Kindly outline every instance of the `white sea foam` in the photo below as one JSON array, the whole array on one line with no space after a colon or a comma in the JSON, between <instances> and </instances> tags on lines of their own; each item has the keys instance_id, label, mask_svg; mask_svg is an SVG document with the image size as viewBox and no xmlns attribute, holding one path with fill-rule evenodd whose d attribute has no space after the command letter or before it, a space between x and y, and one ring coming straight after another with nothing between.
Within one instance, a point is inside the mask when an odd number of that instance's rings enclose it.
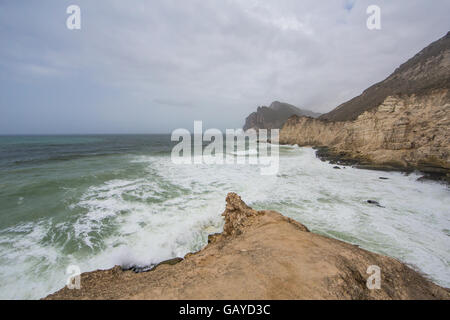
<instances>
[{"instance_id":1,"label":"white sea foam","mask_svg":"<svg viewBox=\"0 0 450 320\"><path fill-rule=\"evenodd\" d=\"M239 150L231 152L230 153L231 155L240 156L257 156L258 154L258 150L256 149L250 149L246 150Z\"/></svg>"},{"instance_id":2,"label":"white sea foam","mask_svg":"<svg viewBox=\"0 0 450 320\"><path fill-rule=\"evenodd\" d=\"M336 171L333 166L317 159L312 149L295 146L281 146L280 151L280 173L275 176L262 176L256 165L173 165L168 157L140 157L131 161L147 164L147 169L139 179L117 179L89 187L79 200L70 207L74 212L73 219L66 222L41 221L37 224L23 224L0 232L0 244L3 248L0 257L0 298L39 298L62 287L65 281L64 269L70 264L78 264L83 272L120 265L125 266L146 266L199 249L206 244L208 233L220 232L223 224L220 214L224 209L224 200L228 192L237 192L250 205L258 209L274 209L303 223L316 232L357 244L366 249L392 256L411 265L441 285L450 287L450 211L450 196L448 188L436 183L415 181L419 177L414 174L407 176L397 172L383 172L353 169L349 167ZM67 234L64 243L54 244L47 238L53 233ZM367 204L368 199L378 201L385 209ZM69 243L78 244L79 250L70 250ZM390 180L379 180L380 175Z\"/></svg>"}]
</instances>

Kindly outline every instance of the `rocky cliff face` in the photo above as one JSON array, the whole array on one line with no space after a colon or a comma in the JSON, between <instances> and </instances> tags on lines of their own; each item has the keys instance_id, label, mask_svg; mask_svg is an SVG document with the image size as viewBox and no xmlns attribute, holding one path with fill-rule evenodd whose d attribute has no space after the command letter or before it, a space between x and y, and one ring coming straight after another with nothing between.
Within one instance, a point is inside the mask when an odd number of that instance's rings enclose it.
<instances>
[{"instance_id":1,"label":"rocky cliff face","mask_svg":"<svg viewBox=\"0 0 450 320\"><path fill-rule=\"evenodd\" d=\"M131 271L124 271L118 266L112 269L81 274L81 290L71 290L64 288L46 299L240 299L249 300L270 299L450 299L450 292L432 283L413 270L395 259L365 251L359 247L312 233L303 225L274 211L256 211L246 205L237 194L231 193L227 197L226 209L223 214L225 221L224 232L209 237L209 244L202 250L171 263L161 264L151 271L137 274ZM373 264L381 269L380 289L369 289L367 282L370 275L367 271Z\"/></svg>"},{"instance_id":2,"label":"rocky cliff face","mask_svg":"<svg viewBox=\"0 0 450 320\"><path fill-rule=\"evenodd\" d=\"M257 111L252 113L247 117L243 128L244 130L253 129L280 129L288 118L293 115L303 116L318 117L320 114L305 110L300 109L292 105L275 101L268 107L264 106L258 107Z\"/></svg>"},{"instance_id":3,"label":"rocky cliff face","mask_svg":"<svg viewBox=\"0 0 450 320\"><path fill-rule=\"evenodd\" d=\"M435 90L444 89L450 89L450 31L446 36L431 44L425 48L412 58L395 70L387 79L368 88L360 95L342 104L332 111L321 116L321 120L340 121L346 121L355 120L359 115L380 105L389 96L408 95L425 95L430 93Z\"/></svg>"},{"instance_id":4,"label":"rocky cliff face","mask_svg":"<svg viewBox=\"0 0 450 320\"><path fill-rule=\"evenodd\" d=\"M332 152L339 154L343 157L357 160L364 163L370 163L407 169L414 168L431 173L440 173L448 175L450 171L450 94L448 90L438 90L431 94L424 96L388 97L379 107L362 113L355 121L333 122L303 117L291 117L280 132L280 143L289 144L297 144L301 146L328 146Z\"/></svg>"},{"instance_id":5,"label":"rocky cliff face","mask_svg":"<svg viewBox=\"0 0 450 320\"><path fill-rule=\"evenodd\" d=\"M293 116L285 124L280 133L280 143L304 146L327 146L332 157L356 160L361 163L401 169L417 169L430 174L438 175L450 181L450 33L424 50L415 57L400 67L395 73L382 83L370 88L361 96L316 119Z\"/></svg>"}]
</instances>

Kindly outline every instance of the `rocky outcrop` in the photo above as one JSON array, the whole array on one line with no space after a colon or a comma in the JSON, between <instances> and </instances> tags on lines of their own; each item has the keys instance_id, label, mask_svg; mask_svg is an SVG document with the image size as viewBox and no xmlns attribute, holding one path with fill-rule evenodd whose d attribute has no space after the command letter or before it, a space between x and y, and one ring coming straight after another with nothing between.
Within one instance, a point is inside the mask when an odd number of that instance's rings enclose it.
<instances>
[{"instance_id":1,"label":"rocky outcrop","mask_svg":"<svg viewBox=\"0 0 450 320\"><path fill-rule=\"evenodd\" d=\"M255 130L262 129L280 129L288 118L293 115L303 116L318 117L320 114L305 110L300 109L292 105L275 101L268 107L264 106L258 107L257 111L252 113L247 117L243 128L244 130L255 129Z\"/></svg>"},{"instance_id":2,"label":"rocky outcrop","mask_svg":"<svg viewBox=\"0 0 450 320\"><path fill-rule=\"evenodd\" d=\"M274 211L256 211L246 205L237 194L231 193L227 196L226 208L223 214L225 220L224 233L210 236L208 245L199 252L186 255L179 263L161 264L150 272L138 273L123 270L118 266L109 270L90 272L81 275L81 290L62 289L45 299L450 299L450 291L432 283L418 273L397 260L363 250L356 246L309 232L305 226ZM366 272L380 268L381 281L379 289L367 285L370 275Z\"/></svg>"}]
</instances>

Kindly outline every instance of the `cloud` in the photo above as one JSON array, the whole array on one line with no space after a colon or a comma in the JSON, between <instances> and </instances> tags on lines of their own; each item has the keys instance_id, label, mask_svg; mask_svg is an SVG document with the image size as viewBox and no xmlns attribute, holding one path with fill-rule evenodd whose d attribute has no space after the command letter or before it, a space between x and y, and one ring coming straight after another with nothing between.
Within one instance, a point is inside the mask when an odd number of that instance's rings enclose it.
<instances>
[{"instance_id":1,"label":"cloud","mask_svg":"<svg viewBox=\"0 0 450 320\"><path fill-rule=\"evenodd\" d=\"M399 65L430 43L442 36L450 29L447 15L450 5L446 0L377 1L382 9L382 31L369 31L366 27L366 9L371 1L320 1L306 0L254 1L234 0L212 1L197 0L123 1L117 0L79 1L82 19L81 31L68 31L65 25L66 9L72 2L46 0L25 5L20 2L9 0L0 3L0 127L3 132L85 131L94 132L168 132L175 127L190 127L193 120L203 119L206 127L240 127L246 115L261 105L277 100L284 101L319 112L325 112L360 93L370 85L385 78ZM44 113L48 117L39 124L34 121Z\"/></svg>"}]
</instances>

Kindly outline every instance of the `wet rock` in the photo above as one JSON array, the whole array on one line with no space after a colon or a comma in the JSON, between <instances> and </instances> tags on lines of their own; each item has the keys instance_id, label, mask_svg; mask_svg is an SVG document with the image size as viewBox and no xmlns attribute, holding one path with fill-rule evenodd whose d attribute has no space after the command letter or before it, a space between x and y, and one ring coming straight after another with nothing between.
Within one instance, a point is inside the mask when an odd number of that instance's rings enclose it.
<instances>
[{"instance_id":1,"label":"wet rock","mask_svg":"<svg viewBox=\"0 0 450 320\"><path fill-rule=\"evenodd\" d=\"M134 266L127 268L126 268L122 270L128 271L128 270L132 271L136 273L142 273L151 271L155 270L158 266L166 264L169 265L174 265L182 261L184 259L182 258L177 257L172 259L171 259L160 262L160 263L147 266L142 266L144 267L138 266Z\"/></svg>"},{"instance_id":2,"label":"wet rock","mask_svg":"<svg viewBox=\"0 0 450 320\"><path fill-rule=\"evenodd\" d=\"M385 207L383 206L381 206L380 203L374 200L367 200L367 203L378 206L378 207L383 208Z\"/></svg>"},{"instance_id":3,"label":"wet rock","mask_svg":"<svg viewBox=\"0 0 450 320\"><path fill-rule=\"evenodd\" d=\"M448 185L450 185L450 173L446 174L434 173L425 173L424 175L417 179L417 181L423 182L426 181L433 181L445 183Z\"/></svg>"}]
</instances>

